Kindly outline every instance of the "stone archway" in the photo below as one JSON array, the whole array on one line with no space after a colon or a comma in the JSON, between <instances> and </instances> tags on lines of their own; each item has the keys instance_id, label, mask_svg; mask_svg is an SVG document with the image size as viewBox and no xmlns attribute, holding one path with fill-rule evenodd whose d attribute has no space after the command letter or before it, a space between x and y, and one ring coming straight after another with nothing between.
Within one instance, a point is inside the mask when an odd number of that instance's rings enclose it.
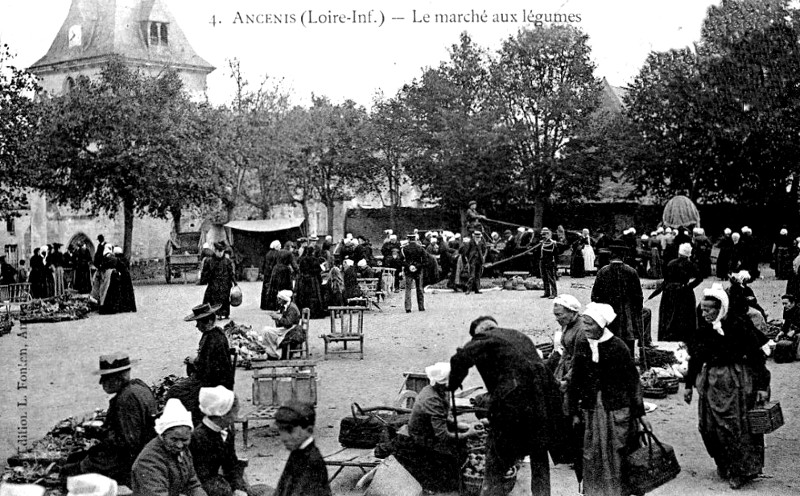
<instances>
[{"instance_id":1,"label":"stone archway","mask_svg":"<svg viewBox=\"0 0 800 496\"><path fill-rule=\"evenodd\" d=\"M95 247L93 243L89 237L82 232L78 232L70 238L69 242L67 243L66 248L68 251L70 246L75 246L76 248L81 244L85 244L89 251L92 258L94 257Z\"/></svg>"}]
</instances>

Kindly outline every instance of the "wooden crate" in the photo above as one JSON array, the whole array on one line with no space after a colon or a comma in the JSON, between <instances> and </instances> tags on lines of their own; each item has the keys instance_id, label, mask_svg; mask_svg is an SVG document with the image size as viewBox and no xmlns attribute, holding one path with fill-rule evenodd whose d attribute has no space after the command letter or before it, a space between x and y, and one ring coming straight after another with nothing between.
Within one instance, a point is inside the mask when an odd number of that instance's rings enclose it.
<instances>
[{"instance_id":1,"label":"wooden crate","mask_svg":"<svg viewBox=\"0 0 800 496\"><path fill-rule=\"evenodd\" d=\"M773 403L767 403L760 407L755 408L747 413L748 420L750 427L750 433L755 434L765 434L773 432L783 425L784 421L781 407L778 401Z\"/></svg>"},{"instance_id":2,"label":"wooden crate","mask_svg":"<svg viewBox=\"0 0 800 496\"><path fill-rule=\"evenodd\" d=\"M253 363L253 404L259 406L279 406L290 400L297 400L317 404L317 393L318 379L315 368L317 362L306 360L292 360L272 361Z\"/></svg>"}]
</instances>

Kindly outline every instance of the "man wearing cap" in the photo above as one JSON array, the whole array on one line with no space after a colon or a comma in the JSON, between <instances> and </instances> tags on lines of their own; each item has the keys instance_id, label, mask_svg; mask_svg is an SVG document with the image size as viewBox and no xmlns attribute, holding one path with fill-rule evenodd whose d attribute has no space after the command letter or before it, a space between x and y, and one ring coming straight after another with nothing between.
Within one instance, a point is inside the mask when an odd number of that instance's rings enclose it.
<instances>
[{"instance_id":1,"label":"man wearing cap","mask_svg":"<svg viewBox=\"0 0 800 496\"><path fill-rule=\"evenodd\" d=\"M294 400L290 400L279 408L275 416L275 424L278 429L281 441L290 454L273 496L331 496L331 492L326 465L319 450L315 445L313 436L316 413L312 404Z\"/></svg>"},{"instance_id":2,"label":"man wearing cap","mask_svg":"<svg viewBox=\"0 0 800 496\"><path fill-rule=\"evenodd\" d=\"M563 246L552 239L552 233L549 228L545 227L541 229L542 239L536 247L539 252L539 264L540 272L544 285L544 294L540 297L554 299L557 295L556 278L557 258Z\"/></svg>"},{"instance_id":3,"label":"man wearing cap","mask_svg":"<svg viewBox=\"0 0 800 496\"><path fill-rule=\"evenodd\" d=\"M188 322L196 320L196 327L202 334L195 363L197 372L197 376L203 387L213 387L221 385L233 390L235 371L231 362L229 342L222 329L216 326L216 313L220 306L212 306L207 303L203 304L193 307L192 313L183 319Z\"/></svg>"},{"instance_id":4,"label":"man wearing cap","mask_svg":"<svg viewBox=\"0 0 800 496\"><path fill-rule=\"evenodd\" d=\"M204 489L209 496L246 496L249 488L244 478L244 466L239 460L236 454L234 436L235 432L232 428L239 409L238 399L233 392L221 386L213 388L201 388L199 395L199 405L204 417L201 423L194 428L190 445L195 471Z\"/></svg>"},{"instance_id":5,"label":"man wearing cap","mask_svg":"<svg viewBox=\"0 0 800 496\"><path fill-rule=\"evenodd\" d=\"M401 249L401 257L403 261L405 285L405 299L404 303L406 312L410 314L412 305L411 298L411 290L412 282L416 289L417 305L419 311L425 311L424 294L423 289L424 279L423 274L427 260L427 255L417 240L417 234L410 234L407 236L408 244Z\"/></svg>"},{"instance_id":6,"label":"man wearing cap","mask_svg":"<svg viewBox=\"0 0 800 496\"><path fill-rule=\"evenodd\" d=\"M486 217L477 211L477 202L473 200L469 202L469 207L466 213L466 227L470 232L479 231L483 232L484 230L481 220L486 220Z\"/></svg>"},{"instance_id":7,"label":"man wearing cap","mask_svg":"<svg viewBox=\"0 0 800 496\"><path fill-rule=\"evenodd\" d=\"M649 339L643 335L643 295L640 278L634 268L623 262L623 253L627 252L627 247L623 245L611 245L611 263L599 270L591 294L592 302L610 304L617 316L609 326L610 331L625 342L633 356L636 339L643 339L645 343L649 345Z\"/></svg>"},{"instance_id":8,"label":"man wearing cap","mask_svg":"<svg viewBox=\"0 0 800 496\"><path fill-rule=\"evenodd\" d=\"M465 255L466 260L469 265L469 280L468 278L465 294L469 294L474 291L476 294L480 294L481 278L482 272L487 250L486 244L480 231L473 232L473 240L467 247Z\"/></svg>"},{"instance_id":9,"label":"man wearing cap","mask_svg":"<svg viewBox=\"0 0 800 496\"><path fill-rule=\"evenodd\" d=\"M450 361L451 369L448 385L449 390L456 391L473 365L477 368L491 398L488 414L490 429L487 439L485 477L481 494L485 496L504 495L503 477L519 458L530 455L532 495L550 495L550 480L548 451L558 447L565 441L565 421L560 390L553 375L541 359L532 341L519 331L497 327L494 317L485 316L475 319L470 326L471 340L457 351Z\"/></svg>"},{"instance_id":10,"label":"man wearing cap","mask_svg":"<svg viewBox=\"0 0 800 496\"><path fill-rule=\"evenodd\" d=\"M103 430L105 434L98 445L90 449L83 459L68 459L68 463L61 468L60 473L62 477L86 473L98 473L114 479L121 485L129 485L132 465L139 453L153 436L153 419L157 411L157 404L150 389L141 379L130 379L130 368L137 360L131 360L127 354L119 352L100 357L100 368L94 373L100 375L99 383L107 394L113 395L110 400Z\"/></svg>"},{"instance_id":11,"label":"man wearing cap","mask_svg":"<svg viewBox=\"0 0 800 496\"><path fill-rule=\"evenodd\" d=\"M163 413L155 422L155 430L158 436L150 441L141 452L133 465L131 489L134 495L189 496L206 496L194 468L192 453L189 449L193 427L190 414L183 406L179 400L173 398L167 401Z\"/></svg>"},{"instance_id":12,"label":"man wearing cap","mask_svg":"<svg viewBox=\"0 0 800 496\"><path fill-rule=\"evenodd\" d=\"M424 369L430 383L421 390L415 400L408 426L408 437L397 436L395 457L420 483L424 489L436 492L447 492L457 490L460 470L466 460L466 445L459 442L479 435L483 428L461 423L457 426L459 433L451 431L448 425L448 417L451 405L447 386L451 365L447 362L439 362Z\"/></svg>"},{"instance_id":13,"label":"man wearing cap","mask_svg":"<svg viewBox=\"0 0 800 496\"><path fill-rule=\"evenodd\" d=\"M296 328L300 322L301 318L300 312L296 304L292 302L293 294L291 290L283 290L278 292L278 301L280 309L280 313L276 312L268 312L274 322L274 326L266 326L258 332L261 344L264 346L266 354L273 359L277 359L281 358L282 352L281 348L290 331Z\"/></svg>"}]
</instances>

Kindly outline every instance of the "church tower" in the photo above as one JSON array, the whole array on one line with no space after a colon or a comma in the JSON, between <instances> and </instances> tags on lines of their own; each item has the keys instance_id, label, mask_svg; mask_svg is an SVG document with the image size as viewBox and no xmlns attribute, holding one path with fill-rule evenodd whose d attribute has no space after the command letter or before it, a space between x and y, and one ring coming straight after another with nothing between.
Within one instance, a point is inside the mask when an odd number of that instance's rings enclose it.
<instances>
[{"instance_id":1,"label":"church tower","mask_svg":"<svg viewBox=\"0 0 800 496\"><path fill-rule=\"evenodd\" d=\"M120 57L128 66L152 77L171 67L179 74L188 93L197 94L206 91L206 76L215 69L194 51L172 15L165 6L165 0L72 0L69 12L47 53L27 70L38 77L40 86L50 95L58 95L68 91L78 76L97 77L111 57ZM44 194L35 192L28 195L28 211L23 214L21 225L30 222L17 244L6 246L6 252L10 253L9 246L27 259L34 247L59 241L67 246L77 240L84 241L93 250L92 241L96 234L102 233L116 244L122 243L124 225L120 218L96 217L48 202ZM151 258L163 255L163 246L170 233L170 223L145 217L135 221L137 237L134 243L134 257Z\"/></svg>"},{"instance_id":2,"label":"church tower","mask_svg":"<svg viewBox=\"0 0 800 496\"><path fill-rule=\"evenodd\" d=\"M69 89L77 75L97 76L112 56L119 56L130 66L150 75L156 75L168 67L177 71L183 80L186 90L191 93L202 92L206 89L206 76L215 69L194 51L172 15L164 5L164 0L73 0L69 12L47 53L27 70L38 76L43 89L50 94L60 94Z\"/></svg>"}]
</instances>

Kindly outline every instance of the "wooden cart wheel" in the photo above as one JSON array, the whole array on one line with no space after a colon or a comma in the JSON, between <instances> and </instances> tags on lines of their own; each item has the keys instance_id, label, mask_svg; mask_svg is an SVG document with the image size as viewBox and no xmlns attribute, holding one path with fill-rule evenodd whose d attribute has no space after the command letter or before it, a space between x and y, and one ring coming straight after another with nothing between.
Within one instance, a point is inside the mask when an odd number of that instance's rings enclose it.
<instances>
[{"instance_id":1,"label":"wooden cart wheel","mask_svg":"<svg viewBox=\"0 0 800 496\"><path fill-rule=\"evenodd\" d=\"M409 390L405 390L400 393L395 401L395 406L399 408L403 408L412 409L414 405L416 398L419 394L415 391Z\"/></svg>"}]
</instances>

